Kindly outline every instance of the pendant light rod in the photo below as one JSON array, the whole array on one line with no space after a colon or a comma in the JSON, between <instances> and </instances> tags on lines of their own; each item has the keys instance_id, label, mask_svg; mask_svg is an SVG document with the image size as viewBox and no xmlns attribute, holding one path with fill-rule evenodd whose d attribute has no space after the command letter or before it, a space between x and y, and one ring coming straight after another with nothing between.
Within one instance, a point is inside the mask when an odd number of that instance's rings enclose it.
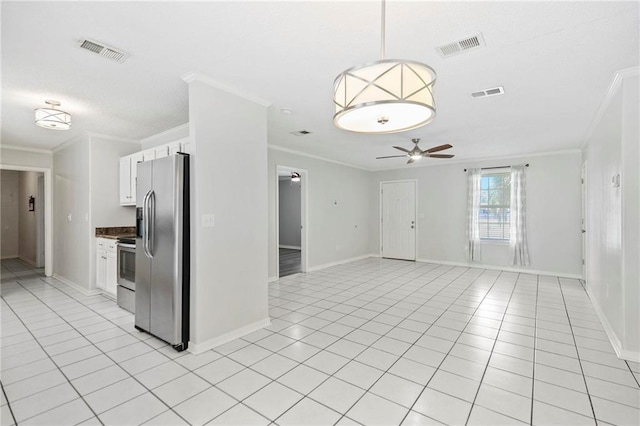
<instances>
[{"instance_id":1,"label":"pendant light rod","mask_svg":"<svg viewBox=\"0 0 640 426\"><path fill-rule=\"evenodd\" d=\"M381 13L381 58L383 61L386 57L386 48L385 37L386 17L386 12L385 8L386 4L386 0L382 0Z\"/></svg>"}]
</instances>

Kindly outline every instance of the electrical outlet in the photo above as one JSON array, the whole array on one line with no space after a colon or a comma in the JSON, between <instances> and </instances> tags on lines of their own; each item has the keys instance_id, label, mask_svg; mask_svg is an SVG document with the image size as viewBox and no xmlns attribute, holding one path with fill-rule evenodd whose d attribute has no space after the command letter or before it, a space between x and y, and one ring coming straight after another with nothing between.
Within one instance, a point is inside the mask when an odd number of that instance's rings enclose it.
<instances>
[{"instance_id":1,"label":"electrical outlet","mask_svg":"<svg viewBox=\"0 0 640 426\"><path fill-rule=\"evenodd\" d=\"M203 214L202 217L202 227L205 228L213 228L215 224L215 215L213 214Z\"/></svg>"}]
</instances>

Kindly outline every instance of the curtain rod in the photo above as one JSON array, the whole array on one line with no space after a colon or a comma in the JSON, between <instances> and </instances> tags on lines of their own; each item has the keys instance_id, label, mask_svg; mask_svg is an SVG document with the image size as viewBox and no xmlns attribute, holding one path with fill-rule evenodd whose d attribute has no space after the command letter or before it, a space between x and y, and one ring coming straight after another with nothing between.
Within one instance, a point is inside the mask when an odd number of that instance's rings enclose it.
<instances>
[{"instance_id":1,"label":"curtain rod","mask_svg":"<svg viewBox=\"0 0 640 426\"><path fill-rule=\"evenodd\" d=\"M504 165L506 166L501 166L489 167L481 168L481 170L498 169L504 168L508 168L512 166L510 165ZM524 165L527 167L529 167L529 163L528 163ZM468 169L467 170L465 167L464 172L467 172Z\"/></svg>"}]
</instances>

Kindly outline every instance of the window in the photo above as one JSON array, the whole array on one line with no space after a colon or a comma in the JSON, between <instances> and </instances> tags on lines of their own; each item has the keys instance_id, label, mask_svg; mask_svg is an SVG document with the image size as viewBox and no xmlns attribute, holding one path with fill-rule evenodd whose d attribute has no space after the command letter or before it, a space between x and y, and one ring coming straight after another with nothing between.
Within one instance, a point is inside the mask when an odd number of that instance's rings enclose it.
<instances>
[{"instance_id":1,"label":"window","mask_svg":"<svg viewBox=\"0 0 640 426\"><path fill-rule=\"evenodd\" d=\"M479 223L480 239L501 241L510 239L510 207L511 185L511 172L494 172L492 173L483 173L481 177L480 190Z\"/></svg>"}]
</instances>

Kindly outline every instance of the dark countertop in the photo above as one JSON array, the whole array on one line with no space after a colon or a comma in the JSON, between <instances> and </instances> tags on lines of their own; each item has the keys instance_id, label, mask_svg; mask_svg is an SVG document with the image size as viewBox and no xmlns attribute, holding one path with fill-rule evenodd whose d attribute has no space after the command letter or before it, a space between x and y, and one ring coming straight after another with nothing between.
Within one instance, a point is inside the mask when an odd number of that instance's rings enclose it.
<instances>
[{"instance_id":1,"label":"dark countertop","mask_svg":"<svg viewBox=\"0 0 640 426\"><path fill-rule=\"evenodd\" d=\"M134 237L136 230L135 225L130 227L95 227L95 237L114 239L118 239L120 237Z\"/></svg>"}]
</instances>

